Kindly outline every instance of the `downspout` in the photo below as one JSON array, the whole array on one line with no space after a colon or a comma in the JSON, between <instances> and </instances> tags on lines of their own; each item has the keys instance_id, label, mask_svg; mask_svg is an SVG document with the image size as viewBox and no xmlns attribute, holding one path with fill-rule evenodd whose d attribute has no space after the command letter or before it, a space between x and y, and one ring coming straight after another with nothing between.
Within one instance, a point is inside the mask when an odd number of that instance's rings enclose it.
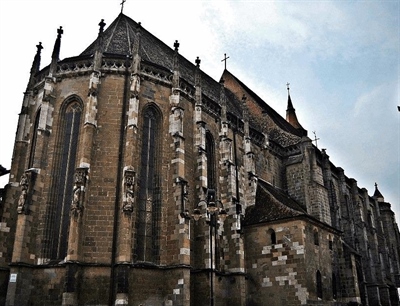
<instances>
[{"instance_id":1,"label":"downspout","mask_svg":"<svg viewBox=\"0 0 400 306\"><path fill-rule=\"evenodd\" d=\"M118 161L117 174L115 202L114 213L113 236L112 246L111 265L110 288L109 301L108 305L114 305L115 297L116 297L115 290L115 260L117 248L117 242L120 201L121 185L123 169L123 158L125 131L126 123L127 103L126 103L128 95L129 83L129 60L131 56L127 55L125 65L126 69L125 73L125 77L122 108L121 119L121 125L120 129Z\"/></svg>"}]
</instances>

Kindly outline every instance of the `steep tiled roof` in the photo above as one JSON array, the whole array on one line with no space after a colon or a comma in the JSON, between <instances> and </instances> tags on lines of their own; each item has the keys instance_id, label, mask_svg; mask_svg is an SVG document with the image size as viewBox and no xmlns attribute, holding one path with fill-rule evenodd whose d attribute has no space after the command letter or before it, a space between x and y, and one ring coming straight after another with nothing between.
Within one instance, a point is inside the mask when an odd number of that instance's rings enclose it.
<instances>
[{"instance_id":1,"label":"steep tiled roof","mask_svg":"<svg viewBox=\"0 0 400 306\"><path fill-rule=\"evenodd\" d=\"M245 225L249 225L280 220L300 216L307 215L307 212L302 208L300 204L288 196L286 193L279 189L260 179L259 179L257 184L256 199L255 205L247 208L244 223Z\"/></svg>"},{"instance_id":2,"label":"steep tiled roof","mask_svg":"<svg viewBox=\"0 0 400 306\"><path fill-rule=\"evenodd\" d=\"M251 97L272 119L279 128L286 132L288 132L297 136L302 137L304 134L304 132L300 130L295 128L280 115L271 107L264 101L255 93L235 76L231 73L225 69L224 73L229 73L237 82Z\"/></svg>"}]
</instances>

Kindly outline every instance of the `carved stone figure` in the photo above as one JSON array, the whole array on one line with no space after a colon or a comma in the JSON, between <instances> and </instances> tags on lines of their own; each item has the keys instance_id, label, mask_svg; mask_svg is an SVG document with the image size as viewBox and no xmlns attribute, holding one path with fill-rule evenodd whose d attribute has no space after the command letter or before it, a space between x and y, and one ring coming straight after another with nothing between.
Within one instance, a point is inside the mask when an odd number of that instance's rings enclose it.
<instances>
[{"instance_id":1,"label":"carved stone figure","mask_svg":"<svg viewBox=\"0 0 400 306\"><path fill-rule=\"evenodd\" d=\"M81 209L80 204L80 198L81 190L80 186L75 185L73 191L73 199L71 205L71 213L73 214L77 214L79 213Z\"/></svg>"},{"instance_id":2,"label":"carved stone figure","mask_svg":"<svg viewBox=\"0 0 400 306\"><path fill-rule=\"evenodd\" d=\"M20 214L25 211L26 204L28 192L29 184L29 179L26 173L25 172L22 176L20 183L21 188L22 188L20 196L18 202L17 212Z\"/></svg>"},{"instance_id":3,"label":"carved stone figure","mask_svg":"<svg viewBox=\"0 0 400 306\"><path fill-rule=\"evenodd\" d=\"M83 205L84 193L87 177L87 173L88 169L86 168L77 168L75 173L74 180L73 194L70 211L72 216L76 217L80 215L82 213L83 209Z\"/></svg>"},{"instance_id":4,"label":"carved stone figure","mask_svg":"<svg viewBox=\"0 0 400 306\"><path fill-rule=\"evenodd\" d=\"M124 185L125 191L124 189L125 195L122 210L126 213L130 213L133 211L134 203L134 180L135 172L132 170L125 170L124 175L125 187Z\"/></svg>"}]
</instances>

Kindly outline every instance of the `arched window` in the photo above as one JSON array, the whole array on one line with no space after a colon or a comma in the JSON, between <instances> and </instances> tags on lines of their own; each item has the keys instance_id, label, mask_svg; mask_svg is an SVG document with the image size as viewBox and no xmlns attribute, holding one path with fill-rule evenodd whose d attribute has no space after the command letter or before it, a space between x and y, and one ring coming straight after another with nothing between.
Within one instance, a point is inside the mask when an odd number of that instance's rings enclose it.
<instances>
[{"instance_id":1,"label":"arched window","mask_svg":"<svg viewBox=\"0 0 400 306\"><path fill-rule=\"evenodd\" d=\"M317 270L316 275L316 281L317 297L321 299L322 299L323 295L322 284L322 278L321 274L319 270Z\"/></svg>"},{"instance_id":2,"label":"arched window","mask_svg":"<svg viewBox=\"0 0 400 306\"><path fill-rule=\"evenodd\" d=\"M206 146L207 168L207 187L215 190L217 189L216 182L215 160L215 147L214 140L210 132L208 130L206 133Z\"/></svg>"},{"instance_id":3,"label":"arched window","mask_svg":"<svg viewBox=\"0 0 400 306\"><path fill-rule=\"evenodd\" d=\"M138 196L138 217L136 225L136 249L134 252L136 259L140 261L155 262L159 261L160 220L161 216L160 165L160 144L161 122L161 117L156 108L150 106L145 109L143 115L143 122L141 134L141 140L142 144L141 148Z\"/></svg>"},{"instance_id":4,"label":"arched window","mask_svg":"<svg viewBox=\"0 0 400 306\"><path fill-rule=\"evenodd\" d=\"M81 123L82 107L80 103L75 100L68 103L61 111L58 138L58 146L55 166L53 171L54 185L54 202L55 206L53 212L54 212L51 253L51 258L56 259L62 259L66 256L67 250L69 223L69 216L72 199L72 194L74 179L74 175L76 167L76 160L79 132Z\"/></svg>"},{"instance_id":5,"label":"arched window","mask_svg":"<svg viewBox=\"0 0 400 306\"><path fill-rule=\"evenodd\" d=\"M35 153L36 149L37 137L39 123L40 117L40 109L39 109L36 115L36 116L32 133L31 143L30 150L29 160L28 165L28 169L33 167L34 165Z\"/></svg>"}]
</instances>

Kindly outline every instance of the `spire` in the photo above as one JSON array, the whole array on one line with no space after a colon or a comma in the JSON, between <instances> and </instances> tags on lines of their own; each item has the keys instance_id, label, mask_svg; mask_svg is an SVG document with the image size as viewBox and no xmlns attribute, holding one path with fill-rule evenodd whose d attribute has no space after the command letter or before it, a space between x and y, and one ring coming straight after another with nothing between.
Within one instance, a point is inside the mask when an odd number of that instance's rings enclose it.
<instances>
[{"instance_id":1,"label":"spire","mask_svg":"<svg viewBox=\"0 0 400 306\"><path fill-rule=\"evenodd\" d=\"M379 202L384 202L384 198L380 191L378 189L378 185L379 184L375 183L375 191L373 197Z\"/></svg>"},{"instance_id":2,"label":"spire","mask_svg":"<svg viewBox=\"0 0 400 306\"><path fill-rule=\"evenodd\" d=\"M220 84L220 95L221 113L221 117L222 121L226 122L227 120L227 107L225 91L225 81L223 77L222 76L219 82Z\"/></svg>"},{"instance_id":3,"label":"spire","mask_svg":"<svg viewBox=\"0 0 400 306\"><path fill-rule=\"evenodd\" d=\"M95 49L94 62L94 68L95 70L99 70L101 65L102 59L102 55L103 49L102 51L103 41L103 34L104 28L106 24L103 19L102 18L99 24L99 31L96 45Z\"/></svg>"},{"instance_id":4,"label":"spire","mask_svg":"<svg viewBox=\"0 0 400 306\"><path fill-rule=\"evenodd\" d=\"M38 45L36 45L37 51L33 61L30 73L33 75L39 71L40 69L41 54L41 50L43 49L42 43L40 41Z\"/></svg>"},{"instance_id":5,"label":"spire","mask_svg":"<svg viewBox=\"0 0 400 306\"><path fill-rule=\"evenodd\" d=\"M173 80L173 86L174 88L178 88L179 86L179 80L180 76L179 67L179 52L178 54L180 44L179 44L178 40L175 40L174 47L174 54L173 67L174 71Z\"/></svg>"},{"instance_id":6,"label":"spire","mask_svg":"<svg viewBox=\"0 0 400 306\"><path fill-rule=\"evenodd\" d=\"M58 61L59 59L60 50L61 42L61 35L63 34L63 30L61 25L60 27L57 31L58 35L57 34L57 38L55 42L54 49L53 47L52 59Z\"/></svg>"},{"instance_id":7,"label":"spire","mask_svg":"<svg viewBox=\"0 0 400 306\"><path fill-rule=\"evenodd\" d=\"M195 61L196 66L195 73L195 90L196 102L197 104L201 104L201 80L200 65L201 61L198 55Z\"/></svg>"},{"instance_id":8,"label":"spire","mask_svg":"<svg viewBox=\"0 0 400 306\"><path fill-rule=\"evenodd\" d=\"M56 73L57 63L59 60L60 49L61 43L61 35L63 34L63 30L61 26L60 27L57 31L57 38L55 42L52 54L52 61L50 67L50 71L49 75L51 76Z\"/></svg>"},{"instance_id":9,"label":"spire","mask_svg":"<svg viewBox=\"0 0 400 306\"><path fill-rule=\"evenodd\" d=\"M140 55L141 35L141 23L139 22L136 29L136 34L132 47L133 60L132 71L135 74L139 73L140 69L141 56Z\"/></svg>"},{"instance_id":10,"label":"spire","mask_svg":"<svg viewBox=\"0 0 400 306\"><path fill-rule=\"evenodd\" d=\"M290 95L290 89L289 87L290 83L287 83L288 97L288 101L286 113L286 121L288 121L291 125L297 129L301 129L305 131L299 122L296 115L295 109L293 106L293 104Z\"/></svg>"},{"instance_id":11,"label":"spire","mask_svg":"<svg viewBox=\"0 0 400 306\"><path fill-rule=\"evenodd\" d=\"M36 73L40 70L41 55L41 51L43 48L42 44L40 41L38 45L36 45L37 49L36 55L35 55L30 72L30 77L28 85L28 88L32 85L34 81L34 77Z\"/></svg>"},{"instance_id":12,"label":"spire","mask_svg":"<svg viewBox=\"0 0 400 306\"><path fill-rule=\"evenodd\" d=\"M197 56L196 60L195 61L196 66L195 75L195 86L200 86L200 67L201 59Z\"/></svg>"}]
</instances>

